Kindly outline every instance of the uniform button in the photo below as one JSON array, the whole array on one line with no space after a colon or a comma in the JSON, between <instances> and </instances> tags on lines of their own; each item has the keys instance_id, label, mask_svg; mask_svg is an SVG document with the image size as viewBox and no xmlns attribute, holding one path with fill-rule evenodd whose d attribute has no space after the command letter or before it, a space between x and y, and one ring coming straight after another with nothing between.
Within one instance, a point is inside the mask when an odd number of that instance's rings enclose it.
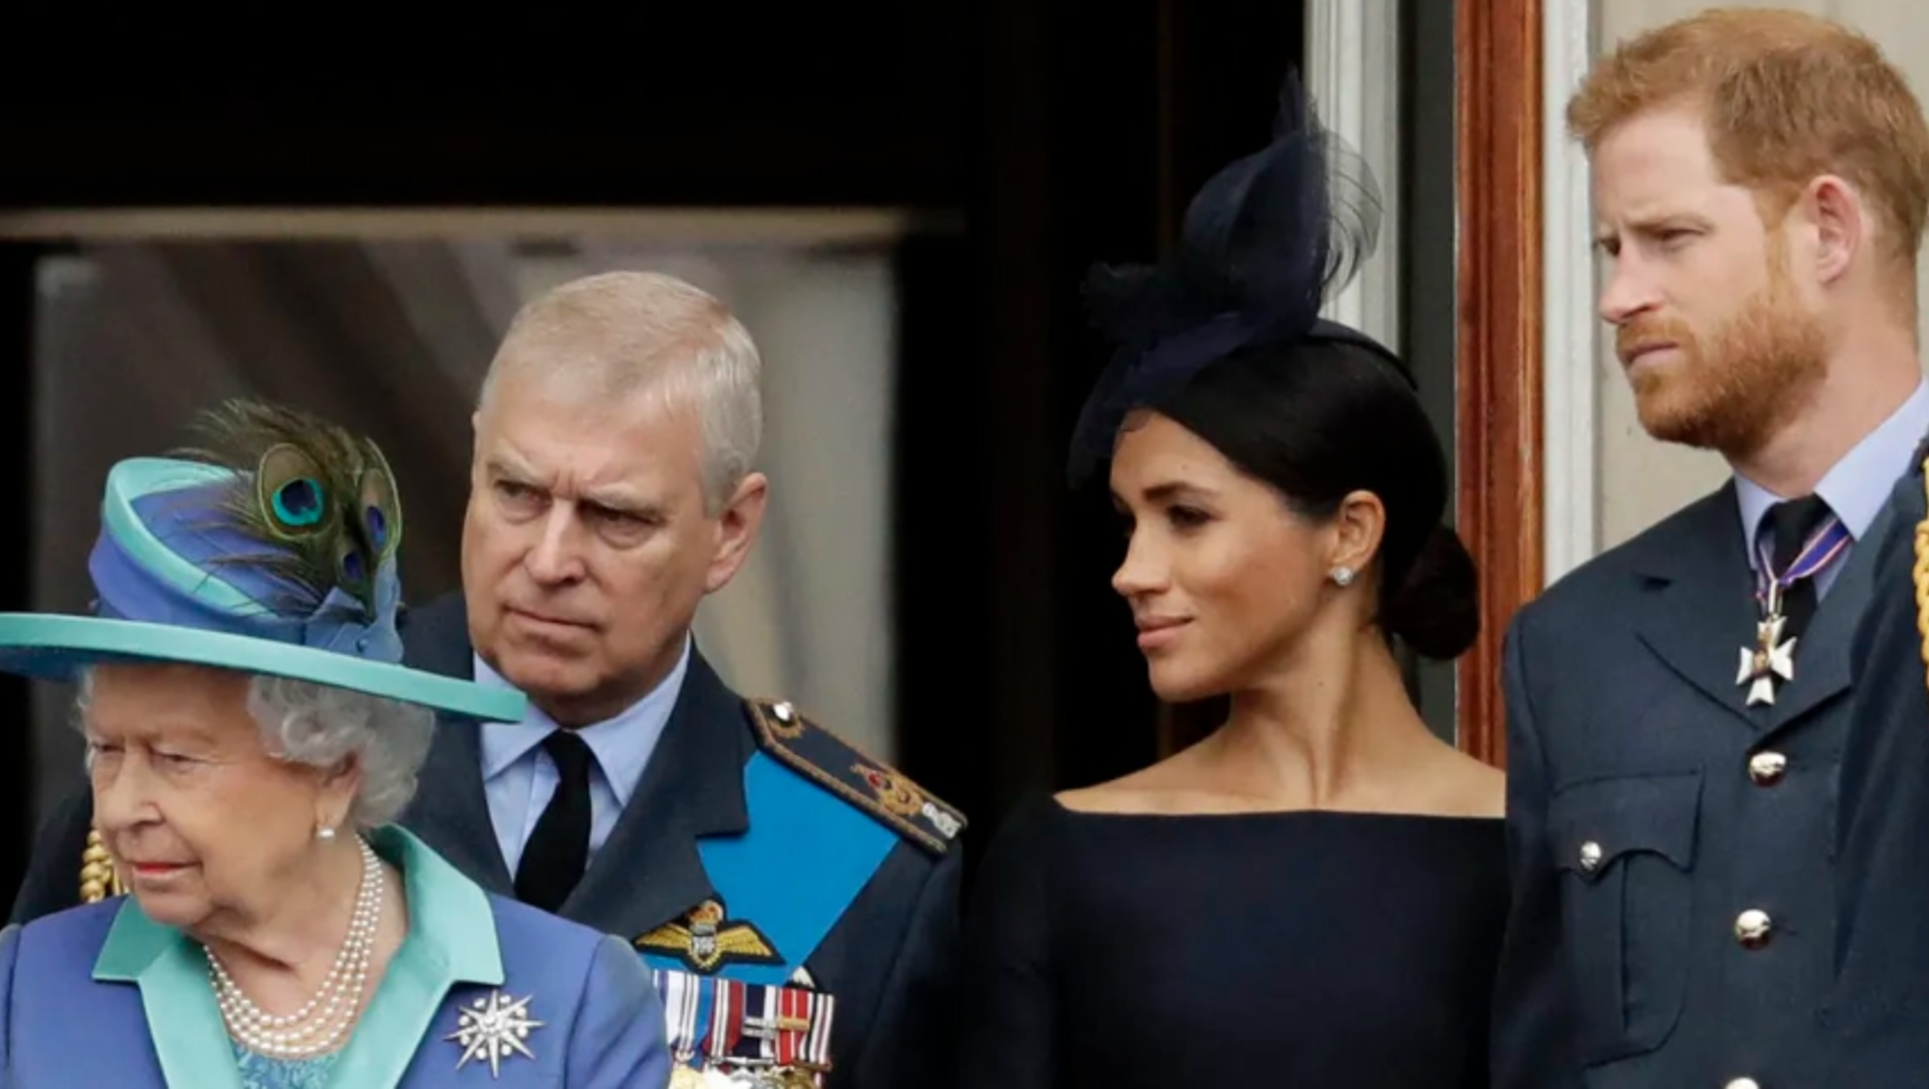
<instances>
[{"instance_id":1,"label":"uniform button","mask_svg":"<svg viewBox=\"0 0 1929 1089\"><path fill-rule=\"evenodd\" d=\"M1747 1077L1740 1077L1727 1082L1724 1089L1761 1089L1760 1085L1755 1079Z\"/></svg>"},{"instance_id":2,"label":"uniform button","mask_svg":"<svg viewBox=\"0 0 1929 1089\"><path fill-rule=\"evenodd\" d=\"M1602 860L1603 852L1600 843L1593 841L1589 841L1582 844L1579 850L1579 862L1583 870L1591 872L1598 868Z\"/></svg>"},{"instance_id":3,"label":"uniform button","mask_svg":"<svg viewBox=\"0 0 1929 1089\"><path fill-rule=\"evenodd\" d=\"M1784 755L1776 752L1765 751L1754 754L1749 760L1748 769L1750 777L1756 785L1769 786L1778 783L1784 776L1788 762Z\"/></svg>"},{"instance_id":4,"label":"uniform button","mask_svg":"<svg viewBox=\"0 0 1929 1089\"><path fill-rule=\"evenodd\" d=\"M1742 946L1749 949L1757 949L1767 944L1771 929L1771 919L1767 913L1758 909L1750 909L1738 914L1734 925L1735 935Z\"/></svg>"}]
</instances>

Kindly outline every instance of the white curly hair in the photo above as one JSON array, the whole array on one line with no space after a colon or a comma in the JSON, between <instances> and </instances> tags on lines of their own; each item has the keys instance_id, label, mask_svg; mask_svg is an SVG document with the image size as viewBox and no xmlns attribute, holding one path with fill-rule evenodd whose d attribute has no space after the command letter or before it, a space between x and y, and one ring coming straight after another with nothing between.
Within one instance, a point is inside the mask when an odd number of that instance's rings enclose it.
<instances>
[{"instance_id":1,"label":"white curly hair","mask_svg":"<svg viewBox=\"0 0 1929 1089\"><path fill-rule=\"evenodd\" d=\"M423 706L300 680L264 675L251 676L246 702L267 752L278 759L321 769L333 768L349 757L357 757L363 778L347 817L348 825L357 830L373 829L396 819L414 796L434 729L434 713ZM93 670L80 674L73 724L84 731L85 714L93 691Z\"/></svg>"}]
</instances>

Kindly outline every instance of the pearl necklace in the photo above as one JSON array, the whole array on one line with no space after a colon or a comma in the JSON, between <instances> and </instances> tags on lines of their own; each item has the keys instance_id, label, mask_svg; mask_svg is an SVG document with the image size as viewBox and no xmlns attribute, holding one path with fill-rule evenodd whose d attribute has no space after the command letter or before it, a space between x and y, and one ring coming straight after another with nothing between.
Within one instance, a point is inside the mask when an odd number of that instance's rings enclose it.
<instances>
[{"instance_id":1,"label":"pearl necklace","mask_svg":"<svg viewBox=\"0 0 1929 1089\"><path fill-rule=\"evenodd\" d=\"M361 881L346 938L324 983L302 1008L289 1015L271 1015L246 996L211 950L207 950L211 982L230 1034L250 1050L267 1056L287 1058L313 1056L332 1049L356 1019L377 932L387 879L380 860L364 838L358 840L363 862Z\"/></svg>"}]
</instances>

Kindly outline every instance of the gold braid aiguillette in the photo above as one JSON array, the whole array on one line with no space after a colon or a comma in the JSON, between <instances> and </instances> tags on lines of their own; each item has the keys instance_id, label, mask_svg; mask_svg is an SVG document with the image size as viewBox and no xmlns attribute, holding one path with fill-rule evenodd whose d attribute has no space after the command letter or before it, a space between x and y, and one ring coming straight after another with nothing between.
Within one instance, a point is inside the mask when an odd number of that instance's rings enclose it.
<instances>
[{"instance_id":1,"label":"gold braid aiguillette","mask_svg":"<svg viewBox=\"0 0 1929 1089\"><path fill-rule=\"evenodd\" d=\"M98 830L90 829L83 855L80 877L80 894L82 903L94 903L111 896L123 895L125 891L114 860Z\"/></svg>"}]
</instances>

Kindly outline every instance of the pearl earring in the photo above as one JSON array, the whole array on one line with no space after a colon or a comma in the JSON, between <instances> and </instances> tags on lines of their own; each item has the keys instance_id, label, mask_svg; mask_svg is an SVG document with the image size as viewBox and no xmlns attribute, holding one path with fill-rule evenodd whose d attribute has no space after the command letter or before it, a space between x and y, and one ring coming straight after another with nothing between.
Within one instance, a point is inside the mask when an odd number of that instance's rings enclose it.
<instances>
[{"instance_id":1,"label":"pearl earring","mask_svg":"<svg viewBox=\"0 0 1929 1089\"><path fill-rule=\"evenodd\" d=\"M1337 585L1344 587L1349 586L1355 576L1353 569L1347 566L1339 566L1332 571L1331 578Z\"/></svg>"},{"instance_id":2,"label":"pearl earring","mask_svg":"<svg viewBox=\"0 0 1929 1089\"><path fill-rule=\"evenodd\" d=\"M332 826L319 826L316 834L318 839L325 841L332 841L336 835L336 831Z\"/></svg>"}]
</instances>

